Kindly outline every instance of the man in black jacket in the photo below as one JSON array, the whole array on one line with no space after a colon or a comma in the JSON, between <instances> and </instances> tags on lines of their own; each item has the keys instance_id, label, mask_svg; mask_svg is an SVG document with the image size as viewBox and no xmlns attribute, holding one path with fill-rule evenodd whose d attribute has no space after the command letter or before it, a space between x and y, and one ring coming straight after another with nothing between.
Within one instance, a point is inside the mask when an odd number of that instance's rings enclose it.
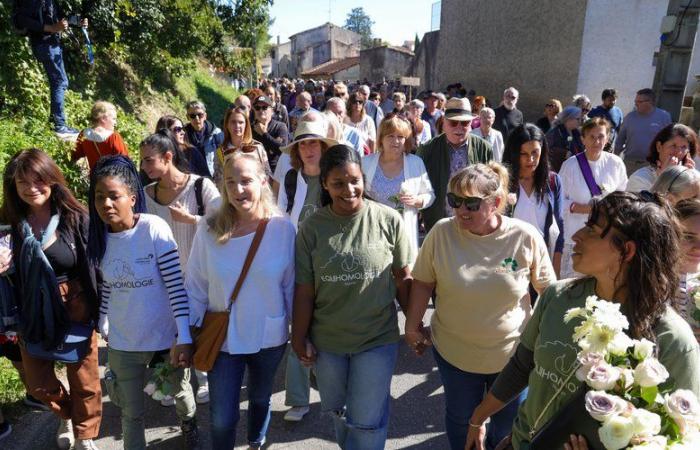
<instances>
[{"instance_id":1,"label":"man in black jacket","mask_svg":"<svg viewBox=\"0 0 700 450\"><path fill-rule=\"evenodd\" d=\"M34 56L43 66L49 80L51 107L51 118L56 134L62 138L69 138L78 134L77 130L67 126L65 117L64 104L65 91L68 87L68 79L64 67L60 37L60 33L68 29L69 24L58 4L55 0L28 0L16 2L16 6L13 12L13 20L15 27L21 30L26 30ZM87 19L83 18L80 26L87 27Z\"/></svg>"},{"instance_id":2,"label":"man in black jacket","mask_svg":"<svg viewBox=\"0 0 700 450\"><path fill-rule=\"evenodd\" d=\"M509 87L504 91L503 98L501 105L495 109L495 120L493 126L496 130L500 131L503 137L504 141L506 141L510 132L518 126L524 123L523 113L517 109L516 105L519 98L519 92L513 87Z\"/></svg>"},{"instance_id":3,"label":"man in black jacket","mask_svg":"<svg viewBox=\"0 0 700 450\"><path fill-rule=\"evenodd\" d=\"M263 144L267 154L271 170L273 174L281 152L280 147L286 146L288 142L288 131L287 127L284 123L272 119L272 107L273 103L271 99L264 95L256 98L253 104L254 115L253 138Z\"/></svg>"}]
</instances>

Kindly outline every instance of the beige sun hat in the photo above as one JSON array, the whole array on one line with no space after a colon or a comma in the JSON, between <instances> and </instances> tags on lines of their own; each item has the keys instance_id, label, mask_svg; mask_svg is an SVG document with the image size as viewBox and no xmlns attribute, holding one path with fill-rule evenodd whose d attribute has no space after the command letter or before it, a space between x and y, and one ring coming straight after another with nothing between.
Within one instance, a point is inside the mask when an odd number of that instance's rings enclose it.
<instances>
[{"instance_id":1,"label":"beige sun hat","mask_svg":"<svg viewBox=\"0 0 700 450\"><path fill-rule=\"evenodd\" d=\"M308 122L302 121L298 125L295 131L293 140L287 146L279 148L281 151L289 154L294 147L300 142L306 140L318 140L326 143L328 147L339 144L336 140L332 139L326 137L326 131L323 122L317 121Z\"/></svg>"},{"instance_id":2,"label":"beige sun hat","mask_svg":"<svg viewBox=\"0 0 700 450\"><path fill-rule=\"evenodd\" d=\"M475 117L472 113L470 102L467 98L459 98L453 97L448 100L445 105L445 119L452 120L471 120Z\"/></svg>"}]
</instances>

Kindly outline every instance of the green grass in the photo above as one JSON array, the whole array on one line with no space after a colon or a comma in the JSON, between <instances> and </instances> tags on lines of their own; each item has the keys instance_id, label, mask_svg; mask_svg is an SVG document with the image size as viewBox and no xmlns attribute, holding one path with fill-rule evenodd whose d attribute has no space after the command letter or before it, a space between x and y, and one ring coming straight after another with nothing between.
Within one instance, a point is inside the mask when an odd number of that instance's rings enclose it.
<instances>
[{"instance_id":1,"label":"green grass","mask_svg":"<svg viewBox=\"0 0 700 450\"><path fill-rule=\"evenodd\" d=\"M184 118L184 104L192 100L201 100L206 106L209 119L218 126L223 119L225 111L239 94L239 92L229 84L218 78L211 76L209 70L205 64L197 64L191 76L186 78L180 78L176 83L176 88L179 99L183 102L182 115Z\"/></svg>"},{"instance_id":2,"label":"green grass","mask_svg":"<svg viewBox=\"0 0 700 450\"><path fill-rule=\"evenodd\" d=\"M21 401L25 394L25 390L17 372L13 367L8 359L2 358L0 360L0 406L4 415L10 418L15 417L22 413L25 409Z\"/></svg>"}]
</instances>

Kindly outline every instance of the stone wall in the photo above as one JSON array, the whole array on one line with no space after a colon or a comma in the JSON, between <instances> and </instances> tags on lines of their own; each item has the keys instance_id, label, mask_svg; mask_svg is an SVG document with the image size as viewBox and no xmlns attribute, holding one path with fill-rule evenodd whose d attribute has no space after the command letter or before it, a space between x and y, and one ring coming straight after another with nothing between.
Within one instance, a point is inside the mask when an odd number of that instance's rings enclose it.
<instances>
[{"instance_id":1,"label":"stone wall","mask_svg":"<svg viewBox=\"0 0 700 450\"><path fill-rule=\"evenodd\" d=\"M418 87L417 92L430 88L437 88L437 51L439 43L439 30L425 33L415 54L414 59L409 70L410 75L416 77L420 77L420 86Z\"/></svg>"},{"instance_id":2,"label":"stone wall","mask_svg":"<svg viewBox=\"0 0 700 450\"><path fill-rule=\"evenodd\" d=\"M437 51L437 80L429 87L435 89L443 88L452 83L461 82L465 87L487 97L493 106L497 106L502 97L503 90L509 86L515 86L521 93L519 108L524 112L526 120L533 121L540 117L547 99L551 97L569 98L576 92L585 16L588 0L505 0L493 1L471 0L443 0L441 11L440 44Z\"/></svg>"},{"instance_id":3,"label":"stone wall","mask_svg":"<svg viewBox=\"0 0 700 450\"><path fill-rule=\"evenodd\" d=\"M382 46L360 51L360 79L366 79L373 83L379 83L384 81L398 78L404 76L408 73L414 58L413 53L407 50L386 46Z\"/></svg>"},{"instance_id":4,"label":"stone wall","mask_svg":"<svg viewBox=\"0 0 700 450\"><path fill-rule=\"evenodd\" d=\"M291 59L297 75L307 70L333 59L341 59L357 55L360 47L360 35L344 28L327 23L318 27L298 33L290 37L291 45Z\"/></svg>"}]
</instances>

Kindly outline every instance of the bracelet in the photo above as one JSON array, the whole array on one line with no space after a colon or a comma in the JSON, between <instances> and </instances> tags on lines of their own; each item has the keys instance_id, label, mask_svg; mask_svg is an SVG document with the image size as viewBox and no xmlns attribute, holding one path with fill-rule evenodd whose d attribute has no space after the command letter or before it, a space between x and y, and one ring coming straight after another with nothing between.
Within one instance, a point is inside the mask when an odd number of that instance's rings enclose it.
<instances>
[{"instance_id":1,"label":"bracelet","mask_svg":"<svg viewBox=\"0 0 700 450\"><path fill-rule=\"evenodd\" d=\"M484 424L476 425L478 424L473 424L470 420L468 423L469 427L475 428L478 429L482 427L483 425Z\"/></svg>"},{"instance_id":2,"label":"bracelet","mask_svg":"<svg viewBox=\"0 0 700 450\"><path fill-rule=\"evenodd\" d=\"M576 203L572 202L569 209L570 213L575 214L574 209L575 204Z\"/></svg>"}]
</instances>

